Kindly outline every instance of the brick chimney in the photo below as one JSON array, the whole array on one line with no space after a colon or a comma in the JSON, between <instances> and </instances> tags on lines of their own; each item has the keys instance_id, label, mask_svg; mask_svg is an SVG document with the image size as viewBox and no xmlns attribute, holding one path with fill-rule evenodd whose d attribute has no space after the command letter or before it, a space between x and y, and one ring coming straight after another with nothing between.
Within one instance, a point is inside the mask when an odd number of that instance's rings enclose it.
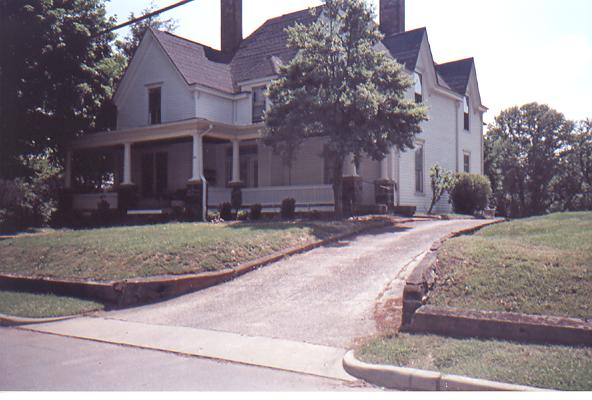
<instances>
[{"instance_id":1,"label":"brick chimney","mask_svg":"<svg viewBox=\"0 0 592 400\"><path fill-rule=\"evenodd\" d=\"M380 28L381 32L386 36L398 33L405 32L405 0L380 0L379 10Z\"/></svg>"},{"instance_id":2,"label":"brick chimney","mask_svg":"<svg viewBox=\"0 0 592 400\"><path fill-rule=\"evenodd\" d=\"M237 50L243 38L242 33L242 0L221 0L221 50L224 52L233 52Z\"/></svg>"}]
</instances>

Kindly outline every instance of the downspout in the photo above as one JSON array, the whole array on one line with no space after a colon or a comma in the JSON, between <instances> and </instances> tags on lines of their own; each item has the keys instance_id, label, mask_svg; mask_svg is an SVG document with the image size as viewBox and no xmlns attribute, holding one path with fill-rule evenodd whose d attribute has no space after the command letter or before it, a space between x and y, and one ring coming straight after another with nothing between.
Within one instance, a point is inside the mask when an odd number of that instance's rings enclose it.
<instances>
[{"instance_id":1,"label":"downspout","mask_svg":"<svg viewBox=\"0 0 592 400\"><path fill-rule=\"evenodd\" d=\"M203 166L200 172L200 178L202 182L202 216L203 222L207 222L207 183L206 179L204 175L204 169ZM201 134L202 137L209 133L213 130L214 127L211 123L208 128L203 132ZM204 156L204 147L202 143L202 157ZM203 157L202 159L202 167L204 164Z\"/></svg>"},{"instance_id":2,"label":"downspout","mask_svg":"<svg viewBox=\"0 0 592 400\"><path fill-rule=\"evenodd\" d=\"M460 172L459 169L459 125L460 127L459 120L459 116L460 112L461 102L456 102L456 115L455 122L456 120L455 145L455 168L457 173Z\"/></svg>"}]
</instances>

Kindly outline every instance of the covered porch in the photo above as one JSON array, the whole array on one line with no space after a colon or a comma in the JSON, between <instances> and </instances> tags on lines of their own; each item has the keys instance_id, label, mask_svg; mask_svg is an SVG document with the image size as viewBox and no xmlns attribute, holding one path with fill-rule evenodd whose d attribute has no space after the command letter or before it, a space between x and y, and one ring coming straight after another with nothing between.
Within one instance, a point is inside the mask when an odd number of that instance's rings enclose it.
<instances>
[{"instance_id":1,"label":"covered porch","mask_svg":"<svg viewBox=\"0 0 592 400\"><path fill-rule=\"evenodd\" d=\"M185 121L124 130L98 133L82 137L71 144L67 154L65 173L65 186L71 197L71 207L76 210L89 212L107 204L112 209L119 209L126 213L140 211L158 211L177 208L189 208L196 219L203 219L209 209L217 209L223 202L231 202L232 190L242 190L242 207L260 204L268 211L278 211L283 198L295 198L298 211L334 211L333 186L324 180L322 159L310 160L309 165L294 171L286 172L286 168L260 140L261 134L258 126L238 126L216 123L200 119L192 119ZM108 154L113 169L108 184L90 193L80 187L74 160L78 160L90 153Z\"/></svg>"}]
</instances>

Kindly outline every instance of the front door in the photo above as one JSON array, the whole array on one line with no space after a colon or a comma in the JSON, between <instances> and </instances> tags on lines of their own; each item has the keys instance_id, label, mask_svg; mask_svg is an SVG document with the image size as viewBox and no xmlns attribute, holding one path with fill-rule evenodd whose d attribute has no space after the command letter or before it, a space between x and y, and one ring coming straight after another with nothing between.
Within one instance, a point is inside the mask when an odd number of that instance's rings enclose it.
<instances>
[{"instance_id":1,"label":"front door","mask_svg":"<svg viewBox=\"0 0 592 400\"><path fill-rule=\"evenodd\" d=\"M168 154L165 152L150 152L142 155L141 172L142 170L142 197L148 199L157 198L161 198L166 194L168 186Z\"/></svg>"}]
</instances>

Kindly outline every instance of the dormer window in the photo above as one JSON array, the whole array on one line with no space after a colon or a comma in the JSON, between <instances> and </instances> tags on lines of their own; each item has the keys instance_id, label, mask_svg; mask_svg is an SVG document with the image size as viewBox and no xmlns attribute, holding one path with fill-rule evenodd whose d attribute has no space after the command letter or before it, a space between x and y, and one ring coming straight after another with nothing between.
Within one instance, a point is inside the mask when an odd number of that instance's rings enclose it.
<instances>
[{"instance_id":1,"label":"dormer window","mask_svg":"<svg viewBox=\"0 0 592 400\"><path fill-rule=\"evenodd\" d=\"M158 124L162 123L161 114L161 90L160 86L155 88L151 88L148 90L149 104L149 120L151 125Z\"/></svg>"},{"instance_id":2,"label":"dormer window","mask_svg":"<svg viewBox=\"0 0 592 400\"><path fill-rule=\"evenodd\" d=\"M470 111L469 104L469 99L466 95L464 98L464 129L468 131L470 130L470 116L469 109Z\"/></svg>"},{"instance_id":3,"label":"dormer window","mask_svg":"<svg viewBox=\"0 0 592 400\"><path fill-rule=\"evenodd\" d=\"M266 108L266 99L265 95L266 87L264 86L253 88L252 95L252 123L258 123L263 121Z\"/></svg>"},{"instance_id":4,"label":"dormer window","mask_svg":"<svg viewBox=\"0 0 592 400\"><path fill-rule=\"evenodd\" d=\"M423 99L423 94L422 75L419 73L415 72L414 77L415 85L414 83L415 97L415 102L418 103L422 103Z\"/></svg>"}]
</instances>

